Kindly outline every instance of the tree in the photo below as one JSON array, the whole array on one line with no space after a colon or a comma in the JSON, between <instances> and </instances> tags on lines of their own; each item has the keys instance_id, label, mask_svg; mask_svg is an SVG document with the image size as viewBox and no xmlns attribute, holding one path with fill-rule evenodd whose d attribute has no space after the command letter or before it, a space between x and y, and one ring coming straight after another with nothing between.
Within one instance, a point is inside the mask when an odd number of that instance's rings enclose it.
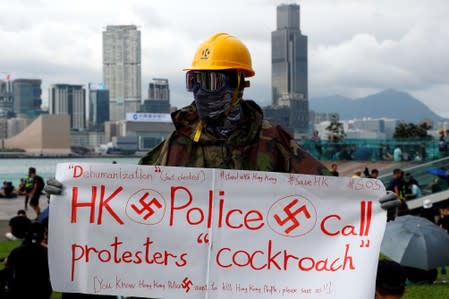
<instances>
[{"instance_id":1,"label":"tree","mask_svg":"<svg viewBox=\"0 0 449 299\"><path fill-rule=\"evenodd\" d=\"M326 127L326 131L330 132L329 133L328 135L329 141L334 142L339 142L343 141L343 140L346 135L344 131L343 123L339 122L336 120L332 120L329 125L329 126Z\"/></svg>"},{"instance_id":2,"label":"tree","mask_svg":"<svg viewBox=\"0 0 449 299\"><path fill-rule=\"evenodd\" d=\"M427 139L432 137L427 134L427 132L430 128L429 124L423 123L422 123L418 125L411 123L401 123L396 127L394 132L393 137L399 139L409 138L413 138L420 139L425 138Z\"/></svg>"}]
</instances>

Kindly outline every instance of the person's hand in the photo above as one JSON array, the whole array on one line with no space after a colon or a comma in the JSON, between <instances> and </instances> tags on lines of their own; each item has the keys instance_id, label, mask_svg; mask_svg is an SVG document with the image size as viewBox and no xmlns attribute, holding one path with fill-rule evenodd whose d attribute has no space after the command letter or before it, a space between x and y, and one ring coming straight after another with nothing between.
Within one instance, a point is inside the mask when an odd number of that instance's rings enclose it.
<instances>
[{"instance_id":1,"label":"person's hand","mask_svg":"<svg viewBox=\"0 0 449 299\"><path fill-rule=\"evenodd\" d=\"M47 181L47 183L44 188L44 190L47 194L54 195L61 195L64 188L63 184L54 178L49 178Z\"/></svg>"},{"instance_id":2,"label":"person's hand","mask_svg":"<svg viewBox=\"0 0 449 299\"><path fill-rule=\"evenodd\" d=\"M395 192L387 191L387 194L378 199L381 205L381 208L385 210L389 210L390 209L399 207L401 205L401 201Z\"/></svg>"}]
</instances>

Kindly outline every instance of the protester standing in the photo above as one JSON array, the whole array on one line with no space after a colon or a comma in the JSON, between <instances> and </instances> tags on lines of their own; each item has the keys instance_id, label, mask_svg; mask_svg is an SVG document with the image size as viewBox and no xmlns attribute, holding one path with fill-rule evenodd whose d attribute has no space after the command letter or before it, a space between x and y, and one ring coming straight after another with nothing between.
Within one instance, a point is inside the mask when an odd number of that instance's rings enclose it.
<instances>
[{"instance_id":1,"label":"protester standing","mask_svg":"<svg viewBox=\"0 0 449 299\"><path fill-rule=\"evenodd\" d=\"M29 173L33 180L32 187L28 194L26 195L28 196L30 200L29 204L34 210L37 216L39 216L40 212L40 208L39 203L40 197L45 185L44 180L38 174L37 176L36 170L33 166L29 168Z\"/></svg>"},{"instance_id":2,"label":"protester standing","mask_svg":"<svg viewBox=\"0 0 449 299\"><path fill-rule=\"evenodd\" d=\"M141 165L160 165L192 167L239 169L280 172L288 172L321 175L330 173L326 167L299 146L290 134L281 127L263 118L262 110L255 102L242 99L244 89L250 85L246 78L254 76L250 53L244 44L237 38L226 33L218 33L211 36L198 47L191 66L187 68L186 78L187 90L193 93L194 100L192 104L173 113L172 117L176 130L164 141L140 160Z\"/></svg>"}]
</instances>

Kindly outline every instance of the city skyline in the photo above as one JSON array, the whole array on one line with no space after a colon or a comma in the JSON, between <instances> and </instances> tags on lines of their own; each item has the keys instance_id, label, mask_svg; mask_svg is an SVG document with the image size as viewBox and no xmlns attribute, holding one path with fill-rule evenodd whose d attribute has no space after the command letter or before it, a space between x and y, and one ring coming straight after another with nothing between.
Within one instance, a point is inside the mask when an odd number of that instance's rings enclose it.
<instances>
[{"instance_id":1,"label":"city skyline","mask_svg":"<svg viewBox=\"0 0 449 299\"><path fill-rule=\"evenodd\" d=\"M251 87L245 93L245 98L252 98L262 105L271 104L271 32L276 25L276 7L280 4L299 4L301 8L301 30L309 37L309 98L337 94L350 97L360 97L389 88L406 91L425 103L435 112L444 117L449 117L449 107L444 103L449 95L449 59L446 54L449 41L449 22L445 15L449 8L449 2L442 0L418 1L356 0L336 1L331 0L275 1L262 0L228 1L224 2L199 0L166 2L157 0L149 2L129 0L125 5L119 1L81 1L72 4L47 0L7 2L0 0L5 9L0 12L0 38L6 46L0 49L0 77L4 80L9 73L12 79L22 78L42 79L43 102L48 105L48 86L59 83L84 84L102 81L102 33L108 25L136 25L141 32L142 44L142 94L145 94L148 83L155 77L167 78L170 82L171 104L180 107L191 103L192 97L185 89L183 68L189 66L197 45L211 34L218 31L225 31L238 37L247 45L252 55L256 76L251 79Z\"/></svg>"}]
</instances>

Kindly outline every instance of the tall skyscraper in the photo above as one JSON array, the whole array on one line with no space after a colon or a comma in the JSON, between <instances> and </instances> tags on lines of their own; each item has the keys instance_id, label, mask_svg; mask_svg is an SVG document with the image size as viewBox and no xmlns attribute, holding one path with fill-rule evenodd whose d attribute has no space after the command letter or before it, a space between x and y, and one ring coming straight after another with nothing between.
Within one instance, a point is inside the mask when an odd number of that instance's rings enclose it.
<instances>
[{"instance_id":1,"label":"tall skyscraper","mask_svg":"<svg viewBox=\"0 0 449 299\"><path fill-rule=\"evenodd\" d=\"M137 112L140 108L141 100L141 37L140 32L135 25L120 25L116 26L107 26L103 34L103 80L109 92L110 102L110 120L124 120L127 113Z\"/></svg>"},{"instance_id":2,"label":"tall skyscraper","mask_svg":"<svg viewBox=\"0 0 449 299\"><path fill-rule=\"evenodd\" d=\"M37 79L15 79L12 84L14 105L14 112L18 118L34 118L41 114L41 107L42 101L41 96L42 92L41 87L41 80Z\"/></svg>"},{"instance_id":3,"label":"tall skyscraper","mask_svg":"<svg viewBox=\"0 0 449 299\"><path fill-rule=\"evenodd\" d=\"M10 81L6 81L0 80L0 119L5 119L12 118L14 115L13 99L12 86L12 82Z\"/></svg>"},{"instance_id":4,"label":"tall skyscraper","mask_svg":"<svg viewBox=\"0 0 449 299\"><path fill-rule=\"evenodd\" d=\"M276 30L272 32L272 106L277 107L286 106L295 111L291 116L290 123L293 128L300 133L306 133L308 130L309 117L308 104L308 65L307 42L307 37L301 33L300 26L300 6L296 4L282 4L277 7L277 26Z\"/></svg>"},{"instance_id":5,"label":"tall skyscraper","mask_svg":"<svg viewBox=\"0 0 449 299\"><path fill-rule=\"evenodd\" d=\"M303 35L300 30L300 7L296 4L282 4L277 7L277 29L272 32L272 102L273 106L281 105L282 106L289 106L288 99L292 97L300 99L308 99L308 78L307 55L307 36Z\"/></svg>"},{"instance_id":6,"label":"tall skyscraper","mask_svg":"<svg viewBox=\"0 0 449 299\"><path fill-rule=\"evenodd\" d=\"M109 121L109 91L101 85L89 84L89 111L88 124L89 130L104 130L104 122Z\"/></svg>"},{"instance_id":7,"label":"tall skyscraper","mask_svg":"<svg viewBox=\"0 0 449 299\"><path fill-rule=\"evenodd\" d=\"M70 128L76 130L82 130L86 129L86 92L82 85L58 84L54 84L49 87L49 114L66 114L70 115Z\"/></svg>"}]
</instances>

